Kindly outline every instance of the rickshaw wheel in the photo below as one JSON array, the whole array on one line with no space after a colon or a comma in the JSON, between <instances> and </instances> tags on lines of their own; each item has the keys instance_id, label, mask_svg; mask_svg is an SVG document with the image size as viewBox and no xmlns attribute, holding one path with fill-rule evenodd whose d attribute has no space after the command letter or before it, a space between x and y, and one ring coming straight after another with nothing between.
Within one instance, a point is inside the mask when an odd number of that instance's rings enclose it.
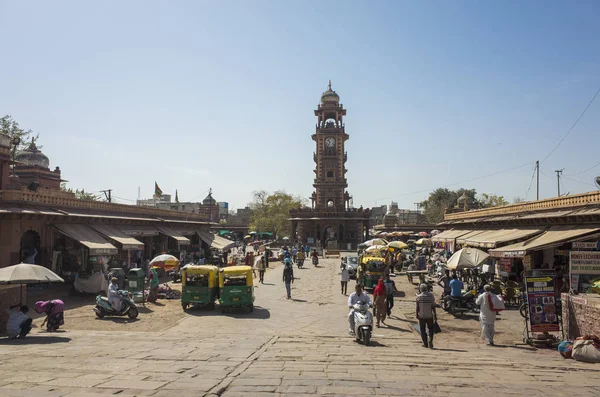
<instances>
[{"instance_id":1,"label":"rickshaw wheel","mask_svg":"<svg viewBox=\"0 0 600 397\"><path fill-rule=\"evenodd\" d=\"M249 312L253 312L253 304L251 304L248 306Z\"/></svg>"},{"instance_id":2,"label":"rickshaw wheel","mask_svg":"<svg viewBox=\"0 0 600 397\"><path fill-rule=\"evenodd\" d=\"M181 305L183 310L185 310L183 311L187 310L189 304L187 303L182 303Z\"/></svg>"}]
</instances>

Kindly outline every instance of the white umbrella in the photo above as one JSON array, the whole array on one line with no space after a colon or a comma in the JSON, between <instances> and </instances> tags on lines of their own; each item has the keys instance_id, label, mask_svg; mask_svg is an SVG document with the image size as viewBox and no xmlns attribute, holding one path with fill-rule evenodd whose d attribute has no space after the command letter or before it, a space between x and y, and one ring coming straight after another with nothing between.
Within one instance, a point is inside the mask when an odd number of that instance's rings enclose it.
<instances>
[{"instance_id":1,"label":"white umbrella","mask_svg":"<svg viewBox=\"0 0 600 397\"><path fill-rule=\"evenodd\" d=\"M453 254L451 258L447 261L447 268L451 270L455 270L459 268L471 268L476 267L480 265L488 259L489 255L483 251L473 248L468 247L460 250Z\"/></svg>"},{"instance_id":2,"label":"white umbrella","mask_svg":"<svg viewBox=\"0 0 600 397\"><path fill-rule=\"evenodd\" d=\"M0 284L26 284L31 284L55 282L64 282L63 279L46 267L32 264L21 263L16 265L11 266L0 269ZM23 289L21 286L21 304L22 302L22 295Z\"/></svg>"},{"instance_id":3,"label":"white umbrella","mask_svg":"<svg viewBox=\"0 0 600 397\"><path fill-rule=\"evenodd\" d=\"M387 241L381 238L376 238L364 242L363 244L368 246L379 245L387 245L388 243Z\"/></svg>"},{"instance_id":4,"label":"white umbrella","mask_svg":"<svg viewBox=\"0 0 600 397\"><path fill-rule=\"evenodd\" d=\"M56 282L64 282L63 279L49 269L45 267L37 265L22 263L19 264L0 269L0 284L30 284Z\"/></svg>"}]
</instances>

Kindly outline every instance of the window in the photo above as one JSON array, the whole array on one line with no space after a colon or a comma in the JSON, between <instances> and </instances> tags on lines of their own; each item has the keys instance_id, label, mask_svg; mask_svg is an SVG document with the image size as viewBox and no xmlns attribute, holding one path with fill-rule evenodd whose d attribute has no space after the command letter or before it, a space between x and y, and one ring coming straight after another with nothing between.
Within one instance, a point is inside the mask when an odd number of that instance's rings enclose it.
<instances>
[{"instance_id":1,"label":"window","mask_svg":"<svg viewBox=\"0 0 600 397\"><path fill-rule=\"evenodd\" d=\"M332 178L334 176L333 171L328 171L327 173L327 177L330 178Z\"/></svg>"}]
</instances>

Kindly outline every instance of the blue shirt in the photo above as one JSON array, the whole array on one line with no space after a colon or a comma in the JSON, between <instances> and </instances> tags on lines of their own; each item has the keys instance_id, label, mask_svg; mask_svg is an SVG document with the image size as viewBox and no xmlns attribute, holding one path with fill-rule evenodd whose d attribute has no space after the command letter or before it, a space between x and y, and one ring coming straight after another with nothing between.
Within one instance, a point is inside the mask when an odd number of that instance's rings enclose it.
<instances>
[{"instance_id":1,"label":"blue shirt","mask_svg":"<svg viewBox=\"0 0 600 397\"><path fill-rule=\"evenodd\" d=\"M450 281L451 296L458 297L462 296L462 294L463 282L458 279L452 279L454 280Z\"/></svg>"}]
</instances>

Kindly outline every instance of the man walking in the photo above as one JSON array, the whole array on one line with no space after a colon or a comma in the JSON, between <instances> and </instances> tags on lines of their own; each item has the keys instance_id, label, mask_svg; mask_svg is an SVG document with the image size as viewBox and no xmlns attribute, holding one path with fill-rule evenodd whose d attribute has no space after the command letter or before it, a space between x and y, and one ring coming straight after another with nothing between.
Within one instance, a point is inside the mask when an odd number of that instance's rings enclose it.
<instances>
[{"instance_id":1,"label":"man walking","mask_svg":"<svg viewBox=\"0 0 600 397\"><path fill-rule=\"evenodd\" d=\"M387 299L387 316L389 317L391 314L391 309L393 308L394 304L394 293L397 292L396 285L395 287L395 282L390 278L390 274L388 273L385 278L384 283L385 289L386 287Z\"/></svg>"},{"instance_id":2,"label":"man walking","mask_svg":"<svg viewBox=\"0 0 600 397\"><path fill-rule=\"evenodd\" d=\"M487 341L489 346L494 346L495 323L497 311L494 308L492 300L492 287L487 283L484 287L484 293L479 296L476 301L476 304L480 306L480 321L482 330L481 337L483 340Z\"/></svg>"},{"instance_id":3,"label":"man walking","mask_svg":"<svg viewBox=\"0 0 600 397\"><path fill-rule=\"evenodd\" d=\"M421 335L423 343L423 347L433 348L434 327L434 323L435 307L434 309L435 299L433 294L428 291L428 286L425 284L421 284L420 289L421 293L416 297L416 316L419 321ZM429 332L429 343L427 337L426 326Z\"/></svg>"},{"instance_id":4,"label":"man walking","mask_svg":"<svg viewBox=\"0 0 600 397\"><path fill-rule=\"evenodd\" d=\"M293 267L291 260L289 257L285 259L284 264L285 262L283 273L283 281L285 284L287 295L287 299L291 299L291 284L294 282Z\"/></svg>"},{"instance_id":5,"label":"man walking","mask_svg":"<svg viewBox=\"0 0 600 397\"><path fill-rule=\"evenodd\" d=\"M266 269L266 264L265 259L266 255L260 255L258 259L256 265L257 268L259 273L259 281L260 283L264 283L264 276Z\"/></svg>"},{"instance_id":6,"label":"man walking","mask_svg":"<svg viewBox=\"0 0 600 397\"><path fill-rule=\"evenodd\" d=\"M349 273L348 268L346 263L342 262L341 267L341 292L343 295L347 295L347 286L349 278Z\"/></svg>"}]
</instances>

